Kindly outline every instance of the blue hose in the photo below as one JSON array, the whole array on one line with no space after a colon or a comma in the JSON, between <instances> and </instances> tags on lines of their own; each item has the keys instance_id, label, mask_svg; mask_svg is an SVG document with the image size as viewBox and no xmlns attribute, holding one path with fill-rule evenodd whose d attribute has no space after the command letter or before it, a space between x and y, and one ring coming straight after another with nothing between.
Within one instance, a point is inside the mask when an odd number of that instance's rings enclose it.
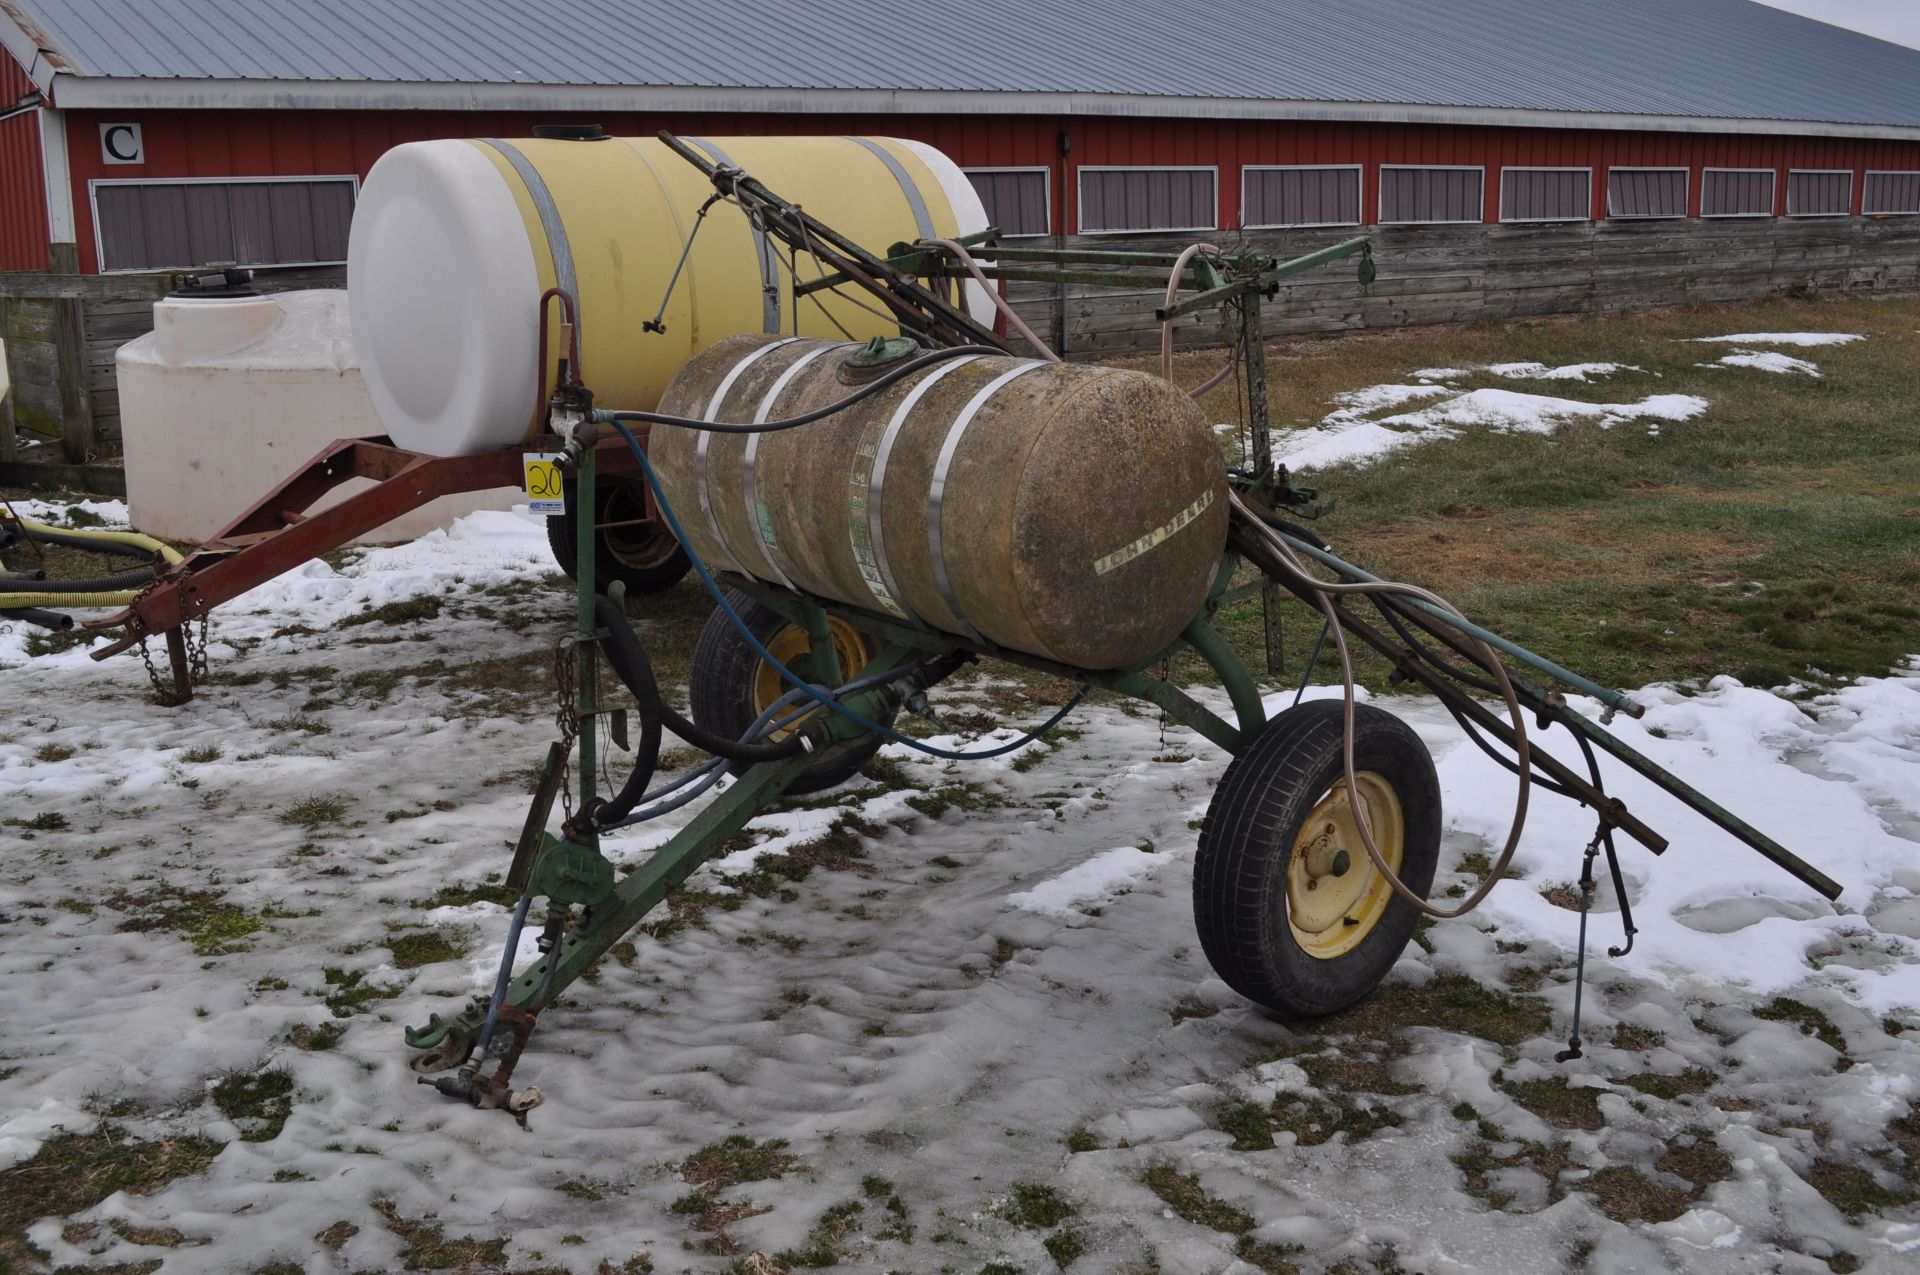
<instances>
[{"instance_id":1,"label":"blue hose","mask_svg":"<svg viewBox=\"0 0 1920 1275\"><path fill-rule=\"evenodd\" d=\"M690 541L666 498L648 456L632 433L619 419L607 419L628 446L640 466L660 512L670 531L686 552L696 574L728 619L753 651L791 685L816 702L869 731L920 752L947 760L979 760L1005 755L1026 746L1064 720L1088 693L1084 684L1061 709L1037 729L1008 744L982 751L964 752L943 749L899 733L860 714L833 699L831 695L814 687L778 661L741 620Z\"/></svg>"}]
</instances>

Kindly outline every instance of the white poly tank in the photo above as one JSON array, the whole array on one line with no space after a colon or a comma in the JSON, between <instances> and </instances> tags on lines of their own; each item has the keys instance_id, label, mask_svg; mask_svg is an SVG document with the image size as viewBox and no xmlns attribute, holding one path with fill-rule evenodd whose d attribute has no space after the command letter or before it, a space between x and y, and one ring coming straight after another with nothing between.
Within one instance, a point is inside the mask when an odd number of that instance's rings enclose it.
<instances>
[{"instance_id":1,"label":"white poly tank","mask_svg":"<svg viewBox=\"0 0 1920 1275\"><path fill-rule=\"evenodd\" d=\"M212 536L336 439L378 436L385 433L360 373L350 333L346 292L315 289L249 297L167 298L154 305L155 330L119 348L116 363L130 519L141 532L174 541L201 542ZM409 540L477 509L506 509L525 497L513 487L440 498L395 520L367 537L368 544ZM314 506L322 509L369 484L353 479Z\"/></svg>"},{"instance_id":2,"label":"white poly tank","mask_svg":"<svg viewBox=\"0 0 1920 1275\"><path fill-rule=\"evenodd\" d=\"M581 373L602 407L650 410L681 367L703 348L737 333L840 335L821 305L853 336L897 335L897 325L827 294L795 299L786 249L756 232L736 206L716 204L705 219L670 296L669 281L713 187L706 177L658 140L602 137L594 140L488 139L414 142L387 151L370 171L360 194L351 230L348 277L353 329L367 385L385 428L399 446L436 455L460 455L523 441L540 416L539 299L548 288L563 286L580 301ZM883 256L894 243L975 233L989 222L967 176L943 154L921 143L883 137L685 138L716 163L733 163L865 248ZM976 284L968 283L968 305L978 320L992 323L993 305ZM559 306L553 303L548 375L559 350ZM815 268L803 254L797 268L808 279ZM658 314L665 331L647 330Z\"/></svg>"}]
</instances>

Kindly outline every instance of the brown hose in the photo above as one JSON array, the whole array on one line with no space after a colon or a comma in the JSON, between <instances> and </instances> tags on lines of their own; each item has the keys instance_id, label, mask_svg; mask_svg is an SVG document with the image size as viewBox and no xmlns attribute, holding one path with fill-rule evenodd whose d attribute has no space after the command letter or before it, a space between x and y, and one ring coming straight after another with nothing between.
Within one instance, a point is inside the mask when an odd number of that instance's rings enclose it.
<instances>
[{"instance_id":1,"label":"brown hose","mask_svg":"<svg viewBox=\"0 0 1920 1275\"><path fill-rule=\"evenodd\" d=\"M942 248L953 254L981 286L995 306L1019 334L1026 339L1037 354L1049 362L1061 362L1059 356L1036 335L982 272L975 259L965 246L952 239L928 239L920 242Z\"/></svg>"},{"instance_id":2,"label":"brown hose","mask_svg":"<svg viewBox=\"0 0 1920 1275\"><path fill-rule=\"evenodd\" d=\"M1190 245L1179 254L1171 271L1164 299L1163 309L1170 309L1176 302L1180 285L1187 267L1193 257L1203 252L1212 255L1219 255L1219 249L1211 243L1199 242ZM1173 381L1172 360L1172 318L1162 319L1161 328L1161 368L1163 379Z\"/></svg>"},{"instance_id":3,"label":"brown hose","mask_svg":"<svg viewBox=\"0 0 1920 1275\"><path fill-rule=\"evenodd\" d=\"M1506 874L1520 842L1528 806L1531 750L1526 734L1524 713L1502 662L1487 644L1470 633L1456 629L1500 687L1513 726L1519 784L1513 821L1504 846L1487 875L1458 908L1449 910L1433 906L1408 887L1389 866L1373 838L1359 794L1354 753L1355 683L1351 654L1332 600L1333 596L1395 593L1418 598L1459 617L1459 611L1438 595L1416 586L1393 582L1326 582L1313 577L1282 535L1266 524L1236 491L1230 496L1246 523L1259 533L1295 578L1287 583L1298 592L1311 596L1326 617L1341 664L1344 694L1343 764L1349 807L1371 863L1397 893L1424 914L1437 919L1456 919L1476 908Z\"/></svg>"}]
</instances>

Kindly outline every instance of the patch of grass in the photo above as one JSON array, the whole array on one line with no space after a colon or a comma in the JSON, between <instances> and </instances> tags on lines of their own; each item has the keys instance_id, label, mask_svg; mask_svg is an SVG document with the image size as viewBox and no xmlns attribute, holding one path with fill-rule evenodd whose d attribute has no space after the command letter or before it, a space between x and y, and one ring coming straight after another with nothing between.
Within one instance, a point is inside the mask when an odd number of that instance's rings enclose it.
<instances>
[{"instance_id":1,"label":"patch of grass","mask_svg":"<svg viewBox=\"0 0 1920 1275\"><path fill-rule=\"evenodd\" d=\"M1326 1143L1338 1134L1346 1133L1348 1144L1356 1143L1383 1129L1398 1127L1404 1119L1382 1103L1358 1101L1338 1092L1327 1101L1283 1091L1275 1097L1270 1118L1276 1130L1293 1133L1299 1146L1313 1147Z\"/></svg>"},{"instance_id":2,"label":"patch of grass","mask_svg":"<svg viewBox=\"0 0 1920 1275\"><path fill-rule=\"evenodd\" d=\"M788 1143L780 1138L759 1142L743 1135L732 1135L722 1140L705 1146L686 1158L680 1166L681 1176L692 1185L717 1191L744 1182L779 1178L798 1163L797 1158L786 1150Z\"/></svg>"},{"instance_id":3,"label":"patch of grass","mask_svg":"<svg viewBox=\"0 0 1920 1275\"><path fill-rule=\"evenodd\" d=\"M461 959L467 953L465 948L449 940L437 931L418 931L389 938L384 944L391 952L395 966L400 969L413 969L424 965Z\"/></svg>"},{"instance_id":4,"label":"patch of grass","mask_svg":"<svg viewBox=\"0 0 1920 1275\"><path fill-rule=\"evenodd\" d=\"M1799 1025L1803 1035L1812 1035L1846 1058L1847 1051L1845 1038L1823 1012L1798 1000L1782 997L1753 1011L1755 1017L1769 1021L1793 1022Z\"/></svg>"},{"instance_id":5,"label":"patch of grass","mask_svg":"<svg viewBox=\"0 0 1920 1275\"><path fill-rule=\"evenodd\" d=\"M52 811L43 811L29 818L9 817L0 821L0 825L16 827L35 832L68 830L70 826L68 818L63 813Z\"/></svg>"},{"instance_id":6,"label":"patch of grass","mask_svg":"<svg viewBox=\"0 0 1920 1275\"><path fill-rule=\"evenodd\" d=\"M1105 1143L1086 1126L1077 1126L1068 1132L1064 1140L1069 1154L1077 1154L1104 1149Z\"/></svg>"},{"instance_id":7,"label":"patch of grass","mask_svg":"<svg viewBox=\"0 0 1920 1275\"><path fill-rule=\"evenodd\" d=\"M1467 1193L1485 1201L1494 1209L1505 1209L1514 1197L1490 1185L1490 1175L1498 1170L1519 1167L1530 1168L1547 1180L1549 1203L1565 1195L1559 1179L1570 1163L1564 1147L1549 1147L1536 1142L1526 1142L1504 1157L1495 1155L1491 1141L1498 1131L1481 1121L1481 1141L1452 1159L1463 1175L1463 1186Z\"/></svg>"},{"instance_id":8,"label":"patch of grass","mask_svg":"<svg viewBox=\"0 0 1920 1275\"><path fill-rule=\"evenodd\" d=\"M337 1251L349 1240L359 1233L360 1229L357 1225L342 1219L314 1235L314 1240L323 1247Z\"/></svg>"},{"instance_id":9,"label":"patch of grass","mask_svg":"<svg viewBox=\"0 0 1920 1275\"><path fill-rule=\"evenodd\" d=\"M1418 1087L1393 1079L1389 1062L1342 1053L1317 1055L1300 1058L1300 1064L1315 1087L1327 1090L1395 1095L1405 1095L1419 1092Z\"/></svg>"},{"instance_id":10,"label":"patch of grass","mask_svg":"<svg viewBox=\"0 0 1920 1275\"><path fill-rule=\"evenodd\" d=\"M1269 1150L1275 1145L1273 1137L1274 1123L1267 1108L1242 1100L1232 1100L1217 1104L1212 1111L1214 1127L1233 1136L1233 1149L1239 1151Z\"/></svg>"},{"instance_id":11,"label":"patch of grass","mask_svg":"<svg viewBox=\"0 0 1920 1275\"><path fill-rule=\"evenodd\" d=\"M253 1142L271 1141L278 1136L292 1111L294 1084L291 1073L282 1066L253 1073L232 1073L221 1079L212 1089L209 1096L216 1109L242 1129L242 1141Z\"/></svg>"},{"instance_id":12,"label":"patch of grass","mask_svg":"<svg viewBox=\"0 0 1920 1275\"><path fill-rule=\"evenodd\" d=\"M938 819L952 809L971 814L1003 807L1008 803L1003 793L983 783L969 781L946 784L929 792L916 794L905 799L908 805L929 819Z\"/></svg>"},{"instance_id":13,"label":"patch of grass","mask_svg":"<svg viewBox=\"0 0 1920 1275\"><path fill-rule=\"evenodd\" d=\"M1879 1174L1862 1164L1847 1164L1827 1158L1821 1158L1814 1161L1804 1178L1835 1208L1851 1218L1902 1207L1920 1201L1920 1191L1906 1185L1890 1186L1883 1183L1884 1174Z\"/></svg>"},{"instance_id":14,"label":"patch of grass","mask_svg":"<svg viewBox=\"0 0 1920 1275\"><path fill-rule=\"evenodd\" d=\"M1005 1214L1015 1224L1032 1229L1044 1229L1053 1227L1077 1214L1077 1209L1051 1186L1028 1182L1014 1182L1010 1188L1010 1195Z\"/></svg>"},{"instance_id":15,"label":"patch of grass","mask_svg":"<svg viewBox=\"0 0 1920 1275\"><path fill-rule=\"evenodd\" d=\"M211 889L187 889L167 884L154 884L136 893L117 887L106 894L101 902L124 915L115 928L124 932L172 931L183 936L199 956L218 956L246 950L243 940L264 928L262 920L237 905L226 903L221 892Z\"/></svg>"},{"instance_id":16,"label":"patch of grass","mask_svg":"<svg viewBox=\"0 0 1920 1275\"><path fill-rule=\"evenodd\" d=\"M332 726L319 718L296 714L270 720L265 723L268 729L284 732L299 732L316 735L331 733Z\"/></svg>"},{"instance_id":17,"label":"patch of grass","mask_svg":"<svg viewBox=\"0 0 1920 1275\"><path fill-rule=\"evenodd\" d=\"M33 754L36 761L44 763L55 763L67 760L74 756L76 750L67 745L52 743L47 743L39 746Z\"/></svg>"},{"instance_id":18,"label":"patch of grass","mask_svg":"<svg viewBox=\"0 0 1920 1275\"><path fill-rule=\"evenodd\" d=\"M329 967L323 970L324 985L332 989L326 996L324 1002L336 1018L345 1018L364 1011L378 1000L391 999L399 994L399 988L384 988L366 982L363 971L350 971Z\"/></svg>"},{"instance_id":19,"label":"patch of grass","mask_svg":"<svg viewBox=\"0 0 1920 1275\"><path fill-rule=\"evenodd\" d=\"M1043 1246L1059 1268L1066 1269L1085 1252L1085 1244L1077 1232L1070 1229L1057 1232L1043 1240Z\"/></svg>"},{"instance_id":20,"label":"patch of grass","mask_svg":"<svg viewBox=\"0 0 1920 1275\"><path fill-rule=\"evenodd\" d=\"M336 1020L316 1026L303 1024L295 1026L289 1033L289 1041L300 1049L313 1052L325 1051L334 1048L345 1033L345 1025Z\"/></svg>"},{"instance_id":21,"label":"patch of grass","mask_svg":"<svg viewBox=\"0 0 1920 1275\"><path fill-rule=\"evenodd\" d=\"M482 1240L468 1237L448 1238L442 1226L429 1219L410 1219L402 1215L391 1201L379 1200L373 1203L373 1210L382 1217L388 1229L401 1241L404 1270L490 1270L504 1267L507 1239Z\"/></svg>"},{"instance_id":22,"label":"patch of grass","mask_svg":"<svg viewBox=\"0 0 1920 1275\"><path fill-rule=\"evenodd\" d=\"M35 1270L35 1254L25 1236L26 1227L41 1217L65 1217L94 1207L118 1191L138 1196L151 1195L178 1178L200 1174L220 1152L224 1143L198 1136L145 1141L133 1139L119 1127L105 1122L90 1133L61 1135L47 1139L31 1159L0 1170L0 1269Z\"/></svg>"},{"instance_id":23,"label":"patch of grass","mask_svg":"<svg viewBox=\"0 0 1920 1275\"><path fill-rule=\"evenodd\" d=\"M1406 1027L1425 1026L1477 1036L1510 1047L1547 1033L1552 1017L1544 1001L1488 988L1461 974L1440 974L1421 987L1395 982L1384 983L1356 1007L1328 1017L1296 1025L1297 1030L1324 1036L1358 1035L1387 1042Z\"/></svg>"},{"instance_id":24,"label":"patch of grass","mask_svg":"<svg viewBox=\"0 0 1920 1275\"><path fill-rule=\"evenodd\" d=\"M1606 1121L1597 1102L1603 1090L1590 1087L1575 1088L1558 1076L1523 1082L1500 1082L1499 1086L1525 1108L1556 1128L1594 1130L1604 1127Z\"/></svg>"},{"instance_id":25,"label":"patch of grass","mask_svg":"<svg viewBox=\"0 0 1920 1275\"><path fill-rule=\"evenodd\" d=\"M287 807L278 814L279 821L285 824L311 830L327 825L343 823L352 800L346 796L333 794L323 795L317 794L303 799Z\"/></svg>"},{"instance_id":26,"label":"patch of grass","mask_svg":"<svg viewBox=\"0 0 1920 1275\"><path fill-rule=\"evenodd\" d=\"M1337 392L1405 380L1409 369L1534 359L1551 364L1603 360L1645 368L1583 384L1555 381L1553 394L1598 401L1633 401L1649 393L1694 393L1710 400L1708 412L1649 437L1637 426L1570 425L1547 437L1469 430L1358 466L1328 468L1303 478L1339 503L1321 531L1356 549L1369 571L1438 589L1481 624L1609 685L1630 686L1731 672L1751 685L1778 685L1816 666L1832 678L1884 673L1910 653L1912 624L1883 608L1911 607L1920 579L1911 551L1920 460L1904 430L1920 301L1903 299L1784 299L1296 338L1269 344L1271 415L1280 428L1318 421ZM1718 332L1802 329L1862 332L1868 340L1821 352L1822 381L1695 366L1703 348L1680 339ZM1224 608L1218 620L1244 656L1257 661L1262 649L1261 609L1256 597ZM1304 606L1287 606L1282 626L1289 650L1309 650L1320 621ZM1176 358L1176 377L1195 385L1217 365L1217 351ZM1226 385L1204 400L1215 419L1234 419L1233 388ZM1537 390L1484 373L1459 384ZM1198 659L1174 670L1177 684L1207 677ZM1383 686L1389 667L1369 659L1368 685ZM1835 561L1849 565L1844 583L1832 576Z\"/></svg>"},{"instance_id":27,"label":"patch of grass","mask_svg":"<svg viewBox=\"0 0 1920 1275\"><path fill-rule=\"evenodd\" d=\"M1598 1171L1576 1188L1592 1196L1598 1208L1616 1221L1664 1222L1680 1216L1690 1207L1692 1196L1687 1192L1656 1182L1629 1166L1615 1165Z\"/></svg>"},{"instance_id":28,"label":"patch of grass","mask_svg":"<svg viewBox=\"0 0 1920 1275\"><path fill-rule=\"evenodd\" d=\"M689 1218L689 1223L697 1230L714 1233L724 1233L727 1227L742 1219L770 1211L767 1206L758 1206L749 1201L728 1202L720 1200L716 1189L698 1188L679 1197L668 1207L671 1213Z\"/></svg>"},{"instance_id":29,"label":"patch of grass","mask_svg":"<svg viewBox=\"0 0 1920 1275\"><path fill-rule=\"evenodd\" d=\"M456 884L443 886L429 899L415 900L411 906L421 909L445 907L465 907L477 902L484 902L503 907L512 907L518 902L519 894L503 883L490 881L476 884Z\"/></svg>"},{"instance_id":30,"label":"patch of grass","mask_svg":"<svg viewBox=\"0 0 1920 1275\"><path fill-rule=\"evenodd\" d=\"M1235 1205L1217 1199L1206 1192L1195 1175L1180 1172L1169 1163L1151 1166L1142 1176L1141 1182L1184 1220L1214 1230L1238 1235L1254 1229L1255 1220L1249 1213Z\"/></svg>"},{"instance_id":31,"label":"patch of grass","mask_svg":"<svg viewBox=\"0 0 1920 1275\"><path fill-rule=\"evenodd\" d=\"M1169 1010L1171 1021L1176 1024L1192 1019L1203 1019L1213 1017L1219 1013L1219 1007L1206 1004L1193 997L1186 997Z\"/></svg>"},{"instance_id":32,"label":"patch of grass","mask_svg":"<svg viewBox=\"0 0 1920 1275\"><path fill-rule=\"evenodd\" d=\"M422 622L438 618L443 606L443 599L438 595L424 595L418 597L390 602L371 608L339 621L335 627L347 628L370 624L399 625Z\"/></svg>"},{"instance_id":33,"label":"patch of grass","mask_svg":"<svg viewBox=\"0 0 1920 1275\"><path fill-rule=\"evenodd\" d=\"M1300 1275L1300 1268L1292 1259L1305 1251L1301 1245L1279 1244L1256 1241L1249 1235L1241 1235L1234 1251L1239 1258L1267 1275Z\"/></svg>"},{"instance_id":34,"label":"patch of grass","mask_svg":"<svg viewBox=\"0 0 1920 1275\"><path fill-rule=\"evenodd\" d=\"M1685 1095L1704 1093L1721 1079L1717 1074L1704 1068L1692 1067L1676 1075L1657 1073L1643 1073L1627 1078L1624 1083L1647 1095L1669 1101Z\"/></svg>"},{"instance_id":35,"label":"patch of grass","mask_svg":"<svg viewBox=\"0 0 1920 1275\"><path fill-rule=\"evenodd\" d=\"M1625 1023L1615 1026L1611 1041L1612 1046L1619 1049L1642 1052L1663 1046L1667 1037L1656 1029Z\"/></svg>"},{"instance_id":36,"label":"patch of grass","mask_svg":"<svg viewBox=\"0 0 1920 1275\"><path fill-rule=\"evenodd\" d=\"M783 1251L774 1258L788 1269L826 1269L840 1264L848 1252L848 1240L856 1227L856 1219L864 1210L864 1205L857 1200L844 1202L828 1208L810 1231L806 1243L801 1248Z\"/></svg>"}]
</instances>

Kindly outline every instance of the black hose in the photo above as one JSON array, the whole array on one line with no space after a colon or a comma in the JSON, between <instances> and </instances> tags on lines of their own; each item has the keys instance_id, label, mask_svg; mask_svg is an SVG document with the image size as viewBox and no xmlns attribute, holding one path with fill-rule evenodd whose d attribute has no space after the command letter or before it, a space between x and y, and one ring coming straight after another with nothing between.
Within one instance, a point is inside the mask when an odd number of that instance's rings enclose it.
<instances>
[{"instance_id":1,"label":"black hose","mask_svg":"<svg viewBox=\"0 0 1920 1275\"><path fill-rule=\"evenodd\" d=\"M30 528L22 528L24 534L30 539L40 543L74 548L98 553L125 556L147 561L153 558L153 551L134 545L112 540L105 540L53 531L42 531Z\"/></svg>"},{"instance_id":2,"label":"black hose","mask_svg":"<svg viewBox=\"0 0 1920 1275\"><path fill-rule=\"evenodd\" d=\"M756 424L719 423L655 412L622 410L597 414L597 420L635 421L700 430L713 433L757 434L775 432L809 424L836 413L888 388L907 376L926 367L960 356L979 355L1007 358L1018 358L1006 350L989 346L968 345L935 349L895 368L835 402L793 417Z\"/></svg>"},{"instance_id":3,"label":"black hose","mask_svg":"<svg viewBox=\"0 0 1920 1275\"><path fill-rule=\"evenodd\" d=\"M595 618L608 635L603 644L608 661L638 703L641 722L641 735L634 769L614 799L589 812L596 825L605 827L627 816L643 795L657 767L662 728L670 729L685 742L726 760L749 763L782 760L796 755L806 747L799 733L775 744L746 744L708 732L671 709L661 697L646 651L628 623L621 605L603 594L595 598Z\"/></svg>"},{"instance_id":4,"label":"black hose","mask_svg":"<svg viewBox=\"0 0 1920 1275\"><path fill-rule=\"evenodd\" d=\"M36 582L45 580L46 576L44 569L36 568L22 571L0 571L0 581L13 581Z\"/></svg>"},{"instance_id":5,"label":"black hose","mask_svg":"<svg viewBox=\"0 0 1920 1275\"><path fill-rule=\"evenodd\" d=\"M73 617L67 614L38 608L20 608L0 611L0 619L16 620L54 631L70 631L74 625Z\"/></svg>"},{"instance_id":6,"label":"black hose","mask_svg":"<svg viewBox=\"0 0 1920 1275\"><path fill-rule=\"evenodd\" d=\"M152 582L154 572L150 568L141 571L81 579L60 579L35 582L30 590L20 590L21 592L86 594L115 592L142 587Z\"/></svg>"}]
</instances>

